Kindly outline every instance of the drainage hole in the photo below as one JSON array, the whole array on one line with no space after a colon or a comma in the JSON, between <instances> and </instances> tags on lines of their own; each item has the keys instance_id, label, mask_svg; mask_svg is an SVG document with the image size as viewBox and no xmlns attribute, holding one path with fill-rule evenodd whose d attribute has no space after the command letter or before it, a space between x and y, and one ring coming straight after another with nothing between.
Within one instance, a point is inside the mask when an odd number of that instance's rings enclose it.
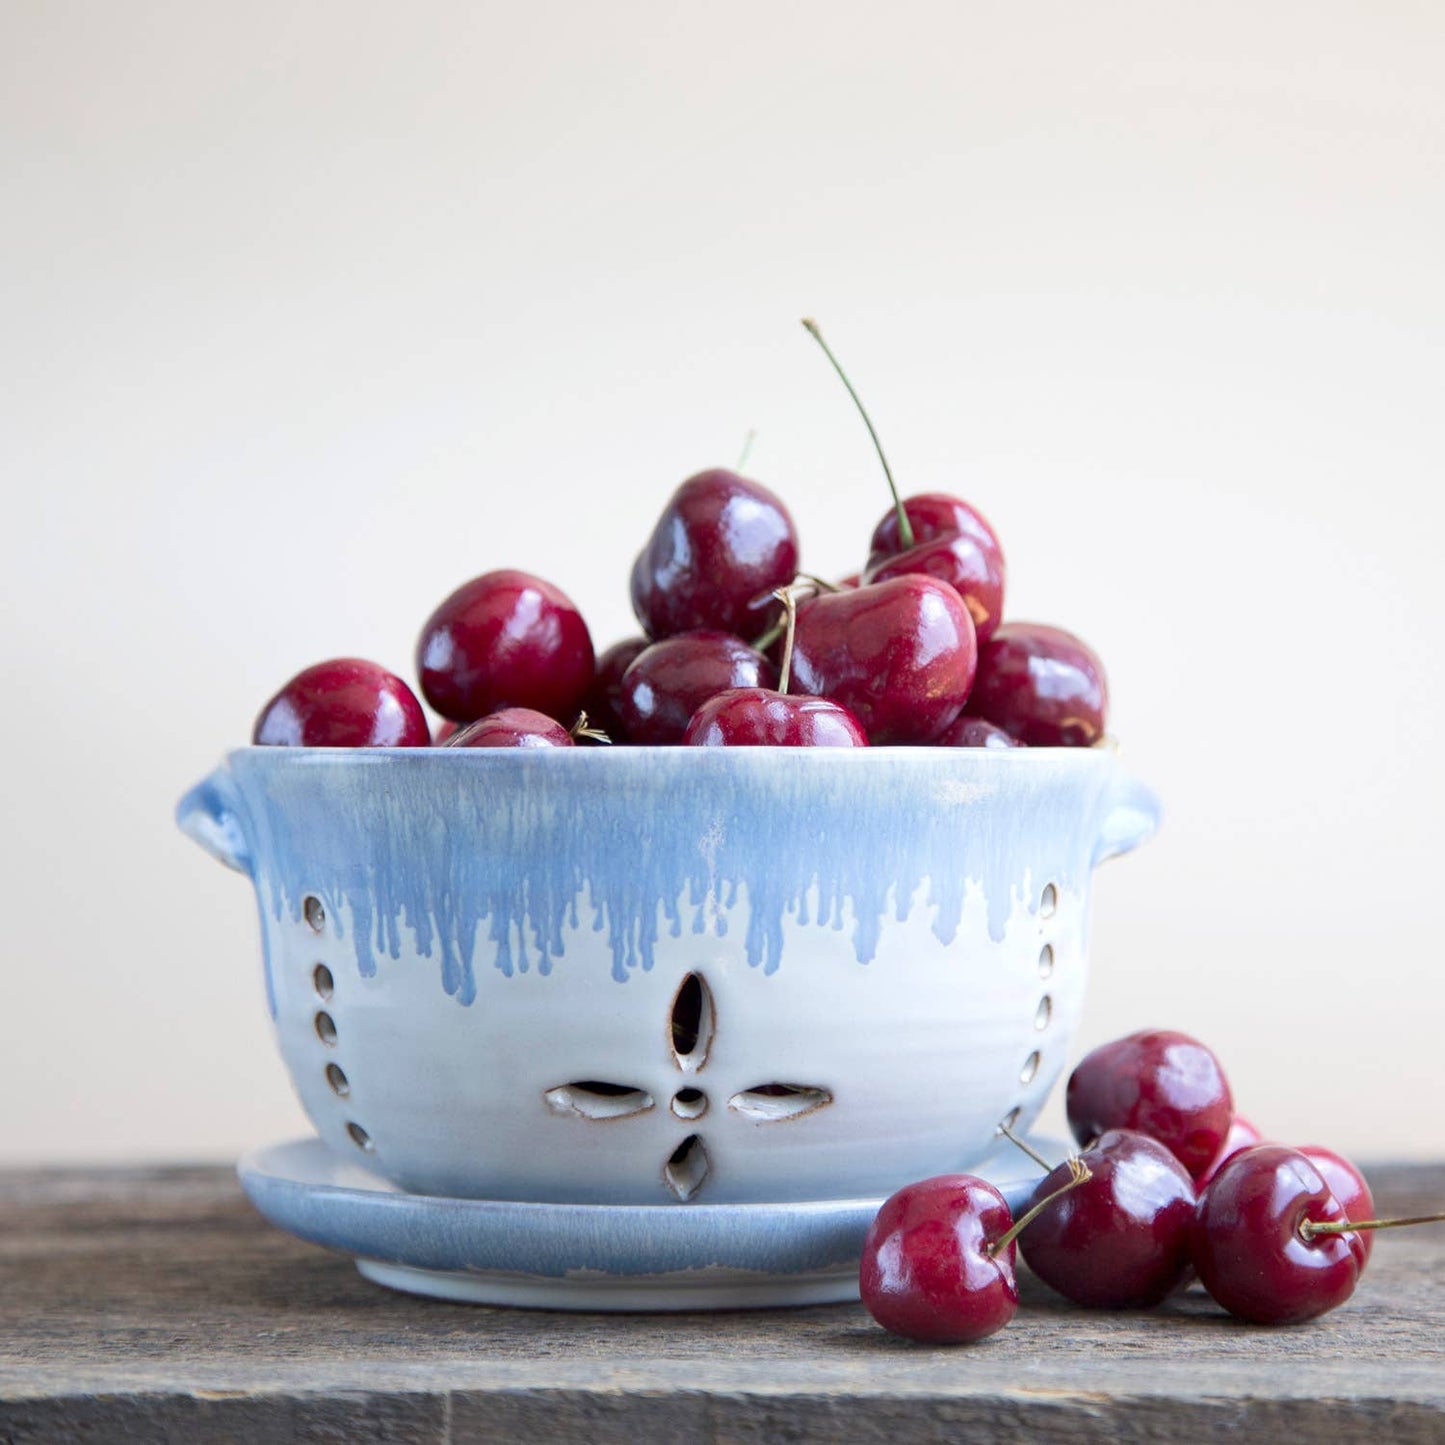
<instances>
[{"instance_id":1,"label":"drainage hole","mask_svg":"<svg viewBox=\"0 0 1445 1445\"><path fill-rule=\"evenodd\" d=\"M1040 1055L1038 1051L1034 1051L1026 1059L1020 1073L1020 1082L1026 1085L1032 1082L1037 1074L1040 1064Z\"/></svg>"},{"instance_id":2,"label":"drainage hole","mask_svg":"<svg viewBox=\"0 0 1445 1445\"><path fill-rule=\"evenodd\" d=\"M333 1092L339 1097L348 1097L350 1092L349 1082L343 1070L335 1064L328 1064L325 1071L326 1079Z\"/></svg>"},{"instance_id":3,"label":"drainage hole","mask_svg":"<svg viewBox=\"0 0 1445 1445\"><path fill-rule=\"evenodd\" d=\"M356 1145L362 1149L369 1152L374 1151L374 1145L372 1139L364 1128L355 1122L348 1122L346 1127L348 1133Z\"/></svg>"},{"instance_id":4,"label":"drainage hole","mask_svg":"<svg viewBox=\"0 0 1445 1445\"><path fill-rule=\"evenodd\" d=\"M319 1011L315 1016L314 1025L316 1033L322 1042L330 1046L335 1045L337 1038L337 1031L335 1023L331 1016L325 1011Z\"/></svg>"},{"instance_id":5,"label":"drainage hole","mask_svg":"<svg viewBox=\"0 0 1445 1445\"><path fill-rule=\"evenodd\" d=\"M1047 1029L1051 1020L1052 1010L1051 999L1049 995L1044 995L1039 1004L1034 1021L1035 1029L1041 1031Z\"/></svg>"},{"instance_id":6,"label":"drainage hole","mask_svg":"<svg viewBox=\"0 0 1445 1445\"><path fill-rule=\"evenodd\" d=\"M334 989L334 980L331 970L324 964L317 964L313 972L313 982L316 993L322 1000L328 1000L332 997Z\"/></svg>"},{"instance_id":7,"label":"drainage hole","mask_svg":"<svg viewBox=\"0 0 1445 1445\"><path fill-rule=\"evenodd\" d=\"M324 908L319 898L313 895L307 895L304 900L303 909L305 920L314 932L320 933L324 930L326 918Z\"/></svg>"}]
</instances>

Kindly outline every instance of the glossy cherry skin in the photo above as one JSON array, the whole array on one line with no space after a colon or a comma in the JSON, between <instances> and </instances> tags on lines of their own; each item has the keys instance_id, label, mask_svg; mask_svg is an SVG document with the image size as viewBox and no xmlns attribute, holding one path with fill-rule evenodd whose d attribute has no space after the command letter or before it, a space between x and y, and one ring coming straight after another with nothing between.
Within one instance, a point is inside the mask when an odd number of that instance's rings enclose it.
<instances>
[{"instance_id":1,"label":"glossy cherry skin","mask_svg":"<svg viewBox=\"0 0 1445 1445\"><path fill-rule=\"evenodd\" d=\"M1347 1216L1316 1165L1298 1151L1267 1143L1241 1151L1225 1164L1201 1195L1191 1234L1191 1257L1202 1283L1214 1299L1236 1317L1260 1324L1288 1324L1310 1319L1343 1303L1352 1294L1365 1261L1360 1233L1318 1235L1307 1240L1299 1231L1305 1219L1320 1223L1344 1221Z\"/></svg>"},{"instance_id":2,"label":"glossy cherry skin","mask_svg":"<svg viewBox=\"0 0 1445 1445\"><path fill-rule=\"evenodd\" d=\"M1229 1085L1214 1053L1186 1034L1165 1030L1146 1030L1100 1046L1084 1057L1068 1080L1065 1103L1071 1131L1079 1144L1086 1144L1109 1129L1132 1129L1145 1133L1170 1149L1193 1178L1198 1179L1217 1158L1235 1113Z\"/></svg>"},{"instance_id":3,"label":"glossy cherry skin","mask_svg":"<svg viewBox=\"0 0 1445 1445\"><path fill-rule=\"evenodd\" d=\"M555 718L574 718L594 677L594 651L587 625L571 600L552 584L519 570L498 570L470 580L442 602L423 627L417 649L417 669L427 701L446 718L465 723L509 706L529 707Z\"/></svg>"},{"instance_id":4,"label":"glossy cherry skin","mask_svg":"<svg viewBox=\"0 0 1445 1445\"><path fill-rule=\"evenodd\" d=\"M981 514L963 500L943 493L927 493L904 499L903 506L914 532L914 546L902 549L896 507L889 510L874 529L869 560L862 576L870 583L914 572L932 576L955 587L971 613L980 644L987 640L999 625L1003 611L1005 568L1003 553L995 532Z\"/></svg>"},{"instance_id":5,"label":"glossy cherry skin","mask_svg":"<svg viewBox=\"0 0 1445 1445\"><path fill-rule=\"evenodd\" d=\"M684 744L699 746L868 747L868 739L861 723L843 706L830 700L806 695L782 694L768 688L731 689L706 700L695 712L683 737Z\"/></svg>"},{"instance_id":6,"label":"glossy cherry skin","mask_svg":"<svg viewBox=\"0 0 1445 1445\"><path fill-rule=\"evenodd\" d=\"M935 742L937 746L972 748L1005 749L1017 748L1025 746L1001 728L981 718L963 715L950 724Z\"/></svg>"},{"instance_id":7,"label":"glossy cherry skin","mask_svg":"<svg viewBox=\"0 0 1445 1445\"><path fill-rule=\"evenodd\" d=\"M798 567L798 539L791 517L782 502L767 489L728 470L714 468L691 477L676 488L631 572L631 596L635 614L647 636L656 640L691 630L720 630L751 638L763 633L775 608L769 594L794 580Z\"/></svg>"},{"instance_id":8,"label":"glossy cherry skin","mask_svg":"<svg viewBox=\"0 0 1445 1445\"><path fill-rule=\"evenodd\" d=\"M1188 1172L1163 1145L1133 1130L1109 1130L1080 1155L1093 1176L1056 1200L1023 1230L1018 1241L1024 1260L1043 1281L1075 1303L1095 1308L1146 1308L1158 1304L1179 1285L1189 1267L1191 1233L1197 1198ZM1029 1206L1070 1182L1067 1164L1058 1166L1039 1183Z\"/></svg>"},{"instance_id":9,"label":"glossy cherry skin","mask_svg":"<svg viewBox=\"0 0 1445 1445\"><path fill-rule=\"evenodd\" d=\"M424 709L404 680L376 664L361 659L341 658L312 665L291 678L263 707L254 724L252 739L258 745L320 747L427 747L432 742Z\"/></svg>"},{"instance_id":10,"label":"glossy cherry skin","mask_svg":"<svg viewBox=\"0 0 1445 1445\"><path fill-rule=\"evenodd\" d=\"M516 707L503 709L488 715L458 730L444 745L459 748L550 748L575 746L574 741L567 729L553 719L532 709Z\"/></svg>"},{"instance_id":11,"label":"glossy cherry skin","mask_svg":"<svg viewBox=\"0 0 1445 1445\"><path fill-rule=\"evenodd\" d=\"M1313 1163L1342 1207L1346 1218L1353 1222L1377 1218L1371 1191L1363 1175L1355 1165L1337 1153L1322 1146L1304 1145L1297 1150ZM1374 1240L1374 1231L1362 1231L1357 1234L1362 1252L1361 1265L1367 1264L1371 1256Z\"/></svg>"},{"instance_id":12,"label":"glossy cherry skin","mask_svg":"<svg viewBox=\"0 0 1445 1445\"><path fill-rule=\"evenodd\" d=\"M773 665L736 635L715 631L695 631L657 641L639 654L622 676L620 710L628 741L644 745L680 745L692 716L704 702L722 692L737 688L774 687L778 679Z\"/></svg>"},{"instance_id":13,"label":"glossy cherry skin","mask_svg":"<svg viewBox=\"0 0 1445 1445\"><path fill-rule=\"evenodd\" d=\"M978 676L968 704L969 713L995 723L1023 742L1035 746L1090 746L1105 735L1108 709L1107 683L1101 660L1083 641L1062 629L1030 622L1003 623L979 649Z\"/></svg>"},{"instance_id":14,"label":"glossy cherry skin","mask_svg":"<svg viewBox=\"0 0 1445 1445\"><path fill-rule=\"evenodd\" d=\"M1236 1114L1232 1120L1224 1142L1211 1165L1198 1177L1197 1184L1200 1190L1208 1183L1228 1159L1245 1148L1264 1142L1262 1133L1244 1116Z\"/></svg>"},{"instance_id":15,"label":"glossy cherry skin","mask_svg":"<svg viewBox=\"0 0 1445 1445\"><path fill-rule=\"evenodd\" d=\"M861 721L873 745L934 742L960 712L973 684L978 648L972 618L953 588L932 578L911 574L882 582L813 597L798 607L792 668L797 690L841 703Z\"/></svg>"},{"instance_id":16,"label":"glossy cherry skin","mask_svg":"<svg viewBox=\"0 0 1445 1445\"><path fill-rule=\"evenodd\" d=\"M613 744L628 741L621 713L622 678L629 666L650 644L647 638L635 637L611 645L597 658L594 680L582 704L588 716L588 726L605 732Z\"/></svg>"},{"instance_id":17,"label":"glossy cherry skin","mask_svg":"<svg viewBox=\"0 0 1445 1445\"><path fill-rule=\"evenodd\" d=\"M884 1202L865 1237L860 1266L860 1295L871 1316L888 1330L911 1339L936 1343L964 1343L979 1340L1003 1328L1016 1312L1019 1299L1015 1273L1015 1245L1012 1241L994 1256L988 1250L1013 1224L1006 1201L990 1183L968 1175L943 1175L903 1187Z\"/></svg>"}]
</instances>

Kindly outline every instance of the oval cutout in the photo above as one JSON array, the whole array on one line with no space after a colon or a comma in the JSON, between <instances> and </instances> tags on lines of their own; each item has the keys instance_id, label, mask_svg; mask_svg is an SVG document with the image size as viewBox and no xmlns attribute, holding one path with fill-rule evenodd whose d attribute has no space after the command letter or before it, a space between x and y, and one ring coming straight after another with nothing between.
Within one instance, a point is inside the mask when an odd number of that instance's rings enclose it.
<instances>
[{"instance_id":1,"label":"oval cutout","mask_svg":"<svg viewBox=\"0 0 1445 1445\"><path fill-rule=\"evenodd\" d=\"M695 1072L702 1069L706 1063L715 1030L715 1013L711 991L699 973L689 973L683 980L674 997L669 1014L669 1042L677 1066L686 1072Z\"/></svg>"},{"instance_id":2,"label":"oval cutout","mask_svg":"<svg viewBox=\"0 0 1445 1445\"><path fill-rule=\"evenodd\" d=\"M678 1200L685 1201L694 1196L701 1187L707 1176L710 1167L707 1154L699 1135L690 1135L680 1144L664 1165L663 1178L668 1189Z\"/></svg>"},{"instance_id":3,"label":"oval cutout","mask_svg":"<svg viewBox=\"0 0 1445 1445\"><path fill-rule=\"evenodd\" d=\"M653 1097L645 1091L628 1086L596 1081L579 1081L547 1090L543 1097L549 1109L554 1113L596 1120L609 1120L632 1116L654 1108Z\"/></svg>"},{"instance_id":4,"label":"oval cutout","mask_svg":"<svg viewBox=\"0 0 1445 1445\"><path fill-rule=\"evenodd\" d=\"M833 1103L833 1094L826 1088L769 1082L735 1094L728 1101L729 1108L756 1122L775 1122L800 1117Z\"/></svg>"}]
</instances>

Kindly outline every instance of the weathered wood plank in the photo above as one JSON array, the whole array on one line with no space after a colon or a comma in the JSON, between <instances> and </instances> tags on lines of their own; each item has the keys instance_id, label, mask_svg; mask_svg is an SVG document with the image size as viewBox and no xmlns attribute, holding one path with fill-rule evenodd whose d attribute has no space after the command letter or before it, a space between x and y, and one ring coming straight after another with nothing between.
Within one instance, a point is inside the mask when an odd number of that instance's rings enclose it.
<instances>
[{"instance_id":1,"label":"weathered wood plank","mask_svg":"<svg viewBox=\"0 0 1445 1445\"><path fill-rule=\"evenodd\" d=\"M1445 1441L1445 1226L1378 1238L1372 1268L1349 1305L1313 1325L1271 1332L1230 1321L1194 1292L1151 1314L1102 1315L1075 1310L1025 1278L1025 1308L1004 1335L971 1350L926 1349L885 1337L858 1307L684 1316L599 1316L499 1310L410 1299L366 1284L346 1261L271 1230L245 1203L227 1170L18 1171L0 1175L0 1442L303 1440L450 1441L542 1439L808 1442L984 1441L1021 1434L1061 1441L1312 1439L1409 1442ZM1372 1170L1382 1208L1417 1213L1445 1199L1445 1165Z\"/></svg>"}]
</instances>

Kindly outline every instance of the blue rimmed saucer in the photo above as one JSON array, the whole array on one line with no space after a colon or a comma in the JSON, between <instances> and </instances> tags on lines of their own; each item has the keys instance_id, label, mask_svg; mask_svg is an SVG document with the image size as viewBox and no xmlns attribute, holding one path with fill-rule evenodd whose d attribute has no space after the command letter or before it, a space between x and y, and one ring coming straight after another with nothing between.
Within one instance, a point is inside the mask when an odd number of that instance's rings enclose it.
<instances>
[{"instance_id":1,"label":"blue rimmed saucer","mask_svg":"<svg viewBox=\"0 0 1445 1445\"><path fill-rule=\"evenodd\" d=\"M266 1146L242 1157L237 1170L246 1195L267 1220L296 1237L352 1255L362 1275L392 1289L454 1301L568 1310L701 1310L808 1305L855 1300L860 1245L882 1199L710 1205L579 1205L459 1199L407 1193L356 1164L339 1159L317 1138ZM993 1182L1016 1212L1041 1176L1011 1145L969 1171ZM1033 1141L1044 1157L1063 1158L1067 1147L1052 1140Z\"/></svg>"}]
</instances>

